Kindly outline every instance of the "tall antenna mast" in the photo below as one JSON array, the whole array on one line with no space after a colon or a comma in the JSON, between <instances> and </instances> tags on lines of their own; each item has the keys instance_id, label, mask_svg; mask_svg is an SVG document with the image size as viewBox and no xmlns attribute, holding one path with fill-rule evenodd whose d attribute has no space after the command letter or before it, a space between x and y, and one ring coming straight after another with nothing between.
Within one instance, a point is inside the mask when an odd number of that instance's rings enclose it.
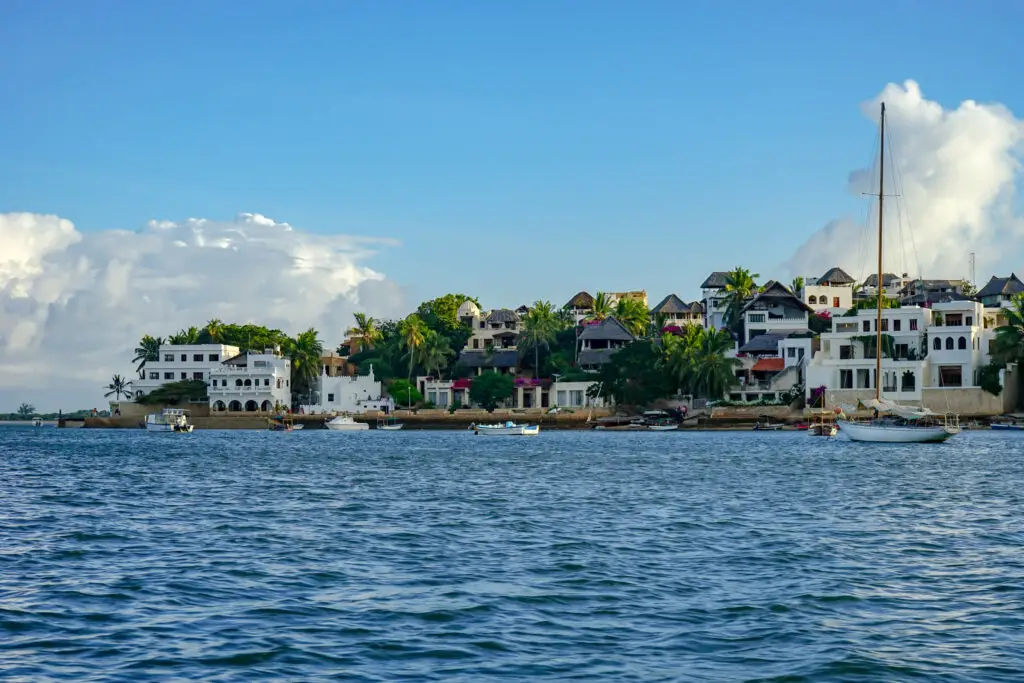
<instances>
[{"instance_id":1,"label":"tall antenna mast","mask_svg":"<svg viewBox=\"0 0 1024 683\"><path fill-rule=\"evenodd\" d=\"M878 212L878 264L876 336L876 355L875 396L876 400L880 399L882 376L881 364L882 354L882 330L883 286L883 220L884 186L885 134L885 106L884 101L881 105L880 128L880 146Z\"/></svg>"}]
</instances>

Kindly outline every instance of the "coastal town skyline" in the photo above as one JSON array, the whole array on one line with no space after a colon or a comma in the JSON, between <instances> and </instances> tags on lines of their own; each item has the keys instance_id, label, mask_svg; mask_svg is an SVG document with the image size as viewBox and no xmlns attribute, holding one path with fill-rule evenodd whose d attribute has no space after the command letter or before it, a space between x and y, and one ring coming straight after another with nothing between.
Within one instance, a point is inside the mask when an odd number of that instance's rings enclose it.
<instances>
[{"instance_id":1,"label":"coastal town skyline","mask_svg":"<svg viewBox=\"0 0 1024 683\"><path fill-rule=\"evenodd\" d=\"M754 8L738 18L721 8L652 3L640 9L595 2L586 14L530 2L480 15L465 8L296 9L297 34L275 32L280 18L271 5L257 5L243 18L219 8L129 6L103 21L78 4L60 2L9 9L0 37L21 55L18 68L0 74L0 88L33 94L6 108L0 138L0 404L12 408L25 399L43 408L88 408L143 333L167 333L211 318L264 324L295 332L314 325L332 346L359 310L380 318L401 318L424 299L462 291L495 308L566 299L577 291L646 289L654 301L669 293L695 300L706 272L742 266L783 283L839 265L859 280L873 272L865 181L871 174L877 101L889 105L907 232L889 231L886 270L929 278L966 278L973 252L978 280L1024 270L1018 188L1024 92L997 64L1011 19L998 13L886 6L888 14L923 28L919 35L883 28L881 36L916 44L895 56L867 55L862 40L872 18L863 8ZM817 25L830 23L828 50L815 51ZM964 45L952 70L942 44ZM182 49L154 50L170 34ZM275 35L274 51L251 36ZM962 35L968 21L984 39Z\"/></svg>"}]
</instances>

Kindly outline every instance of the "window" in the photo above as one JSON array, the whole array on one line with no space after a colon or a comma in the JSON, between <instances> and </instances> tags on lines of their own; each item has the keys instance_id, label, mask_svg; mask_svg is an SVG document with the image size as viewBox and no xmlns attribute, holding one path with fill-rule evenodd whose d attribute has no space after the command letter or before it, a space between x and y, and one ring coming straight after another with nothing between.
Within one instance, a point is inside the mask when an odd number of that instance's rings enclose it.
<instances>
[{"instance_id":1,"label":"window","mask_svg":"<svg viewBox=\"0 0 1024 683\"><path fill-rule=\"evenodd\" d=\"M269 387L270 385L270 380L269 378L265 378L264 381L264 385L265 387Z\"/></svg>"},{"instance_id":2,"label":"window","mask_svg":"<svg viewBox=\"0 0 1024 683\"><path fill-rule=\"evenodd\" d=\"M880 322L882 323L882 328L881 328L883 332L887 332L889 328L889 321L888 319L884 319Z\"/></svg>"},{"instance_id":3,"label":"window","mask_svg":"<svg viewBox=\"0 0 1024 683\"><path fill-rule=\"evenodd\" d=\"M973 317L971 316L966 316L965 321L965 325L968 326L973 326Z\"/></svg>"},{"instance_id":4,"label":"window","mask_svg":"<svg viewBox=\"0 0 1024 683\"><path fill-rule=\"evenodd\" d=\"M150 372L148 377L152 380L158 380L160 376L158 372Z\"/></svg>"},{"instance_id":5,"label":"window","mask_svg":"<svg viewBox=\"0 0 1024 683\"><path fill-rule=\"evenodd\" d=\"M843 360L854 359L854 351L852 345L841 345L839 348L840 354L839 358Z\"/></svg>"},{"instance_id":6,"label":"window","mask_svg":"<svg viewBox=\"0 0 1024 683\"><path fill-rule=\"evenodd\" d=\"M181 372L180 375L180 379L183 380L187 380L188 378L188 373L186 372Z\"/></svg>"},{"instance_id":7,"label":"window","mask_svg":"<svg viewBox=\"0 0 1024 683\"><path fill-rule=\"evenodd\" d=\"M278 389L282 388L282 379L280 378L278 378L276 382L276 388Z\"/></svg>"},{"instance_id":8,"label":"window","mask_svg":"<svg viewBox=\"0 0 1024 683\"><path fill-rule=\"evenodd\" d=\"M174 378L174 373L172 372L165 372L163 378L166 380L173 380Z\"/></svg>"},{"instance_id":9,"label":"window","mask_svg":"<svg viewBox=\"0 0 1024 683\"><path fill-rule=\"evenodd\" d=\"M787 354L789 358L795 358L796 356L796 350L798 350L794 347L790 347L787 349L788 353Z\"/></svg>"},{"instance_id":10,"label":"window","mask_svg":"<svg viewBox=\"0 0 1024 683\"><path fill-rule=\"evenodd\" d=\"M961 336L958 340L958 349L961 350L966 350L967 348L967 341L965 337Z\"/></svg>"},{"instance_id":11,"label":"window","mask_svg":"<svg viewBox=\"0 0 1024 683\"><path fill-rule=\"evenodd\" d=\"M853 389L853 371L849 369L840 369L840 389Z\"/></svg>"},{"instance_id":12,"label":"window","mask_svg":"<svg viewBox=\"0 0 1024 683\"><path fill-rule=\"evenodd\" d=\"M817 297L814 295L810 295L808 298L808 303L811 304L817 304Z\"/></svg>"},{"instance_id":13,"label":"window","mask_svg":"<svg viewBox=\"0 0 1024 683\"><path fill-rule=\"evenodd\" d=\"M909 357L909 344L904 343L902 344L895 344L894 350L896 359L905 359Z\"/></svg>"},{"instance_id":14,"label":"window","mask_svg":"<svg viewBox=\"0 0 1024 683\"><path fill-rule=\"evenodd\" d=\"M209 354L208 356L208 360L212 362L218 362L219 360L219 354Z\"/></svg>"},{"instance_id":15,"label":"window","mask_svg":"<svg viewBox=\"0 0 1024 683\"><path fill-rule=\"evenodd\" d=\"M438 391L438 397L436 403L438 407L447 407L449 404L449 392L445 391Z\"/></svg>"},{"instance_id":16,"label":"window","mask_svg":"<svg viewBox=\"0 0 1024 683\"><path fill-rule=\"evenodd\" d=\"M838 297L833 297L833 301L832 306L834 308L839 308L840 306L840 298Z\"/></svg>"},{"instance_id":17,"label":"window","mask_svg":"<svg viewBox=\"0 0 1024 683\"><path fill-rule=\"evenodd\" d=\"M182 353L180 356L180 360L183 362L187 362L187 354Z\"/></svg>"},{"instance_id":18,"label":"window","mask_svg":"<svg viewBox=\"0 0 1024 683\"><path fill-rule=\"evenodd\" d=\"M802 347L798 349L798 357L799 359L803 359L805 354L805 349Z\"/></svg>"},{"instance_id":19,"label":"window","mask_svg":"<svg viewBox=\"0 0 1024 683\"><path fill-rule=\"evenodd\" d=\"M174 355L172 354L164 354L163 358L164 362L173 362L174 360Z\"/></svg>"},{"instance_id":20,"label":"window","mask_svg":"<svg viewBox=\"0 0 1024 683\"><path fill-rule=\"evenodd\" d=\"M940 337L935 337L933 343L933 349L936 350L941 350L942 348L942 342Z\"/></svg>"},{"instance_id":21,"label":"window","mask_svg":"<svg viewBox=\"0 0 1024 683\"><path fill-rule=\"evenodd\" d=\"M203 380L203 372L194 372L193 375L193 379L198 380Z\"/></svg>"},{"instance_id":22,"label":"window","mask_svg":"<svg viewBox=\"0 0 1024 683\"><path fill-rule=\"evenodd\" d=\"M915 379L915 375L913 371L908 370L903 373L901 391L906 392L914 392L916 384Z\"/></svg>"},{"instance_id":23,"label":"window","mask_svg":"<svg viewBox=\"0 0 1024 683\"><path fill-rule=\"evenodd\" d=\"M472 341L472 348L474 349L478 349L479 347L479 340L475 338Z\"/></svg>"},{"instance_id":24,"label":"window","mask_svg":"<svg viewBox=\"0 0 1024 683\"><path fill-rule=\"evenodd\" d=\"M436 405L437 401L437 391L427 391L427 401Z\"/></svg>"},{"instance_id":25,"label":"window","mask_svg":"<svg viewBox=\"0 0 1024 683\"><path fill-rule=\"evenodd\" d=\"M901 331L901 320L899 319L894 319L893 322L893 332L897 332Z\"/></svg>"},{"instance_id":26,"label":"window","mask_svg":"<svg viewBox=\"0 0 1024 683\"><path fill-rule=\"evenodd\" d=\"M953 338L951 337L947 337L946 339L945 346L946 350L953 350L954 346Z\"/></svg>"},{"instance_id":27,"label":"window","mask_svg":"<svg viewBox=\"0 0 1024 683\"><path fill-rule=\"evenodd\" d=\"M202 362L203 360L203 354L199 353L201 354L193 354L193 361L196 362Z\"/></svg>"},{"instance_id":28,"label":"window","mask_svg":"<svg viewBox=\"0 0 1024 683\"><path fill-rule=\"evenodd\" d=\"M752 313L748 315L748 321L751 323L765 323L765 313Z\"/></svg>"},{"instance_id":29,"label":"window","mask_svg":"<svg viewBox=\"0 0 1024 683\"><path fill-rule=\"evenodd\" d=\"M866 389L871 388L869 370L865 369L857 369L856 374L857 388Z\"/></svg>"},{"instance_id":30,"label":"window","mask_svg":"<svg viewBox=\"0 0 1024 683\"><path fill-rule=\"evenodd\" d=\"M244 384L243 383L241 379L236 379L235 381L235 385L236 387L240 387Z\"/></svg>"},{"instance_id":31,"label":"window","mask_svg":"<svg viewBox=\"0 0 1024 683\"><path fill-rule=\"evenodd\" d=\"M865 332L870 332L870 320L864 320L862 324L864 333Z\"/></svg>"},{"instance_id":32,"label":"window","mask_svg":"<svg viewBox=\"0 0 1024 683\"><path fill-rule=\"evenodd\" d=\"M328 403L333 403L335 400L334 396L336 396L332 393L327 394L327 399Z\"/></svg>"},{"instance_id":33,"label":"window","mask_svg":"<svg viewBox=\"0 0 1024 683\"><path fill-rule=\"evenodd\" d=\"M570 390L570 406L583 406L583 390Z\"/></svg>"},{"instance_id":34,"label":"window","mask_svg":"<svg viewBox=\"0 0 1024 683\"><path fill-rule=\"evenodd\" d=\"M243 384L244 384L245 387L251 387L252 385L252 383L250 379L245 379Z\"/></svg>"},{"instance_id":35,"label":"window","mask_svg":"<svg viewBox=\"0 0 1024 683\"><path fill-rule=\"evenodd\" d=\"M911 319L909 322L909 327L911 331L917 331L918 329L918 323L917 319Z\"/></svg>"},{"instance_id":36,"label":"window","mask_svg":"<svg viewBox=\"0 0 1024 683\"><path fill-rule=\"evenodd\" d=\"M960 366L944 366L939 368L939 387L962 387L962 372Z\"/></svg>"},{"instance_id":37,"label":"window","mask_svg":"<svg viewBox=\"0 0 1024 683\"><path fill-rule=\"evenodd\" d=\"M480 329L486 329L486 321L481 321L479 325Z\"/></svg>"},{"instance_id":38,"label":"window","mask_svg":"<svg viewBox=\"0 0 1024 683\"><path fill-rule=\"evenodd\" d=\"M893 371L883 371L883 392L893 392L897 391L897 382L896 373Z\"/></svg>"},{"instance_id":39,"label":"window","mask_svg":"<svg viewBox=\"0 0 1024 683\"><path fill-rule=\"evenodd\" d=\"M566 396L567 394L566 390L558 390L556 397L556 404L559 406L563 406L567 405L567 400Z\"/></svg>"}]
</instances>

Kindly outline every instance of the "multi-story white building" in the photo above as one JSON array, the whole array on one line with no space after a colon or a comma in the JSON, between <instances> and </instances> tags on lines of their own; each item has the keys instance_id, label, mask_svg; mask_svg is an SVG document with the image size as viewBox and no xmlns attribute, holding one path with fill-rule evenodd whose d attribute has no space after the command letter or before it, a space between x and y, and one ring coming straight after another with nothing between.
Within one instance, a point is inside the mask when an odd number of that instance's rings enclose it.
<instances>
[{"instance_id":1,"label":"multi-story white building","mask_svg":"<svg viewBox=\"0 0 1024 683\"><path fill-rule=\"evenodd\" d=\"M208 382L212 371L220 366L225 359L239 355L238 347L218 344L173 345L166 344L160 347L158 358L147 362L142 371L143 376L132 383L132 389L136 398L146 395L166 383L188 380L200 380Z\"/></svg>"},{"instance_id":2,"label":"multi-story white building","mask_svg":"<svg viewBox=\"0 0 1024 683\"><path fill-rule=\"evenodd\" d=\"M981 303L969 300L934 303L931 308L931 320L928 329L928 339L930 374L930 387L969 387L978 385L978 370L989 362L988 341L994 337L994 330L984 328L984 307Z\"/></svg>"},{"instance_id":3,"label":"multi-story white building","mask_svg":"<svg viewBox=\"0 0 1024 683\"><path fill-rule=\"evenodd\" d=\"M807 279L801 292L797 293L803 301L816 313L828 312L832 316L841 315L853 306L853 291L854 279L839 267L833 267L820 277Z\"/></svg>"},{"instance_id":4,"label":"multi-story white building","mask_svg":"<svg viewBox=\"0 0 1024 683\"><path fill-rule=\"evenodd\" d=\"M713 271L701 285L702 299L704 305L705 327L711 329L722 329L725 325L724 318L728 304L727 295L725 289L728 279L728 273L723 271Z\"/></svg>"},{"instance_id":5,"label":"multi-story white building","mask_svg":"<svg viewBox=\"0 0 1024 683\"><path fill-rule=\"evenodd\" d=\"M465 350L483 352L489 350L514 350L520 329L520 317L516 312L509 309L498 309L485 313L472 301L466 301L460 307L457 313L460 321L472 330L472 335L468 341Z\"/></svg>"},{"instance_id":6,"label":"multi-story white building","mask_svg":"<svg viewBox=\"0 0 1024 683\"><path fill-rule=\"evenodd\" d=\"M395 400L384 395L382 384L375 376L372 366L366 376L330 376L325 365L321 374L316 381L313 404L302 405L302 410L307 413L364 413L371 410L394 410ZM402 397L398 397L399 402L403 401Z\"/></svg>"},{"instance_id":7,"label":"multi-story white building","mask_svg":"<svg viewBox=\"0 0 1024 683\"><path fill-rule=\"evenodd\" d=\"M743 344L749 343L752 338L765 333L776 333L788 336L794 333L806 333L808 329L808 314L813 311L785 286L775 281L769 281L761 291L748 301L742 310L744 325L744 335Z\"/></svg>"},{"instance_id":8,"label":"multi-story white building","mask_svg":"<svg viewBox=\"0 0 1024 683\"><path fill-rule=\"evenodd\" d=\"M225 360L217 367L210 370L208 391L211 410L217 412L223 411L234 412L270 412L291 407L291 369L290 360L283 357L277 349L266 349L263 353L245 352Z\"/></svg>"}]
</instances>

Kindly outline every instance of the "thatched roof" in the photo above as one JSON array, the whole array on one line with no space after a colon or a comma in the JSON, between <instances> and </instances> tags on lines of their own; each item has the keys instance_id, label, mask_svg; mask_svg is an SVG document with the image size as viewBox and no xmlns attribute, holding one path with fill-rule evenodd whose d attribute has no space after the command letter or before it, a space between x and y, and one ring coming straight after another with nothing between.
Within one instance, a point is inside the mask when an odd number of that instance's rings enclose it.
<instances>
[{"instance_id":1,"label":"thatched roof","mask_svg":"<svg viewBox=\"0 0 1024 683\"><path fill-rule=\"evenodd\" d=\"M497 309L490 312L486 320L489 323L500 323L517 322L519 321L519 317L516 312L509 309Z\"/></svg>"},{"instance_id":2,"label":"thatched roof","mask_svg":"<svg viewBox=\"0 0 1024 683\"><path fill-rule=\"evenodd\" d=\"M480 350L463 350L459 358L459 362L470 368L509 368L516 367L518 360L518 351L514 350L497 350L492 353Z\"/></svg>"},{"instance_id":3,"label":"thatched roof","mask_svg":"<svg viewBox=\"0 0 1024 683\"><path fill-rule=\"evenodd\" d=\"M709 275L701 285L701 289L720 289L725 287L728 281L729 272L725 271L714 271Z\"/></svg>"},{"instance_id":4,"label":"thatched roof","mask_svg":"<svg viewBox=\"0 0 1024 683\"><path fill-rule=\"evenodd\" d=\"M838 267L834 267L829 269L826 273L817 279L817 284L845 285L854 283L855 281L851 276L842 269Z\"/></svg>"},{"instance_id":5,"label":"thatched roof","mask_svg":"<svg viewBox=\"0 0 1024 683\"><path fill-rule=\"evenodd\" d=\"M592 310L594 303L594 297L585 291L580 291L565 304L565 308L581 310Z\"/></svg>"},{"instance_id":6,"label":"thatched roof","mask_svg":"<svg viewBox=\"0 0 1024 683\"><path fill-rule=\"evenodd\" d=\"M633 341L635 338L632 334L623 324L613 317L609 317L596 324L588 325L580 335L579 340L623 341Z\"/></svg>"},{"instance_id":7,"label":"thatched roof","mask_svg":"<svg viewBox=\"0 0 1024 683\"><path fill-rule=\"evenodd\" d=\"M586 349L580 351L578 357L578 364L583 366L600 365L607 363L618 349Z\"/></svg>"},{"instance_id":8,"label":"thatched roof","mask_svg":"<svg viewBox=\"0 0 1024 683\"><path fill-rule=\"evenodd\" d=\"M787 287L776 281L772 280L765 284L763 291L758 293L744 305L742 310L745 311L753 307L760 308L765 306L780 305L805 311L811 313L815 312L810 307L792 293Z\"/></svg>"},{"instance_id":9,"label":"thatched roof","mask_svg":"<svg viewBox=\"0 0 1024 683\"><path fill-rule=\"evenodd\" d=\"M1015 274L1011 272L1010 276L1001 278L993 276L990 280L977 294L977 298L984 298L1001 295L1012 296L1024 292L1024 284Z\"/></svg>"},{"instance_id":10,"label":"thatched roof","mask_svg":"<svg viewBox=\"0 0 1024 683\"><path fill-rule=\"evenodd\" d=\"M674 293L668 295L663 299L649 312L653 315L662 314L671 314L688 312L692 309Z\"/></svg>"},{"instance_id":11,"label":"thatched roof","mask_svg":"<svg viewBox=\"0 0 1024 683\"><path fill-rule=\"evenodd\" d=\"M862 284L867 287L877 287L877 279L878 281L877 273L869 275ZM883 273L883 286L886 287L890 286L894 280L898 279L897 275L890 273Z\"/></svg>"}]
</instances>

